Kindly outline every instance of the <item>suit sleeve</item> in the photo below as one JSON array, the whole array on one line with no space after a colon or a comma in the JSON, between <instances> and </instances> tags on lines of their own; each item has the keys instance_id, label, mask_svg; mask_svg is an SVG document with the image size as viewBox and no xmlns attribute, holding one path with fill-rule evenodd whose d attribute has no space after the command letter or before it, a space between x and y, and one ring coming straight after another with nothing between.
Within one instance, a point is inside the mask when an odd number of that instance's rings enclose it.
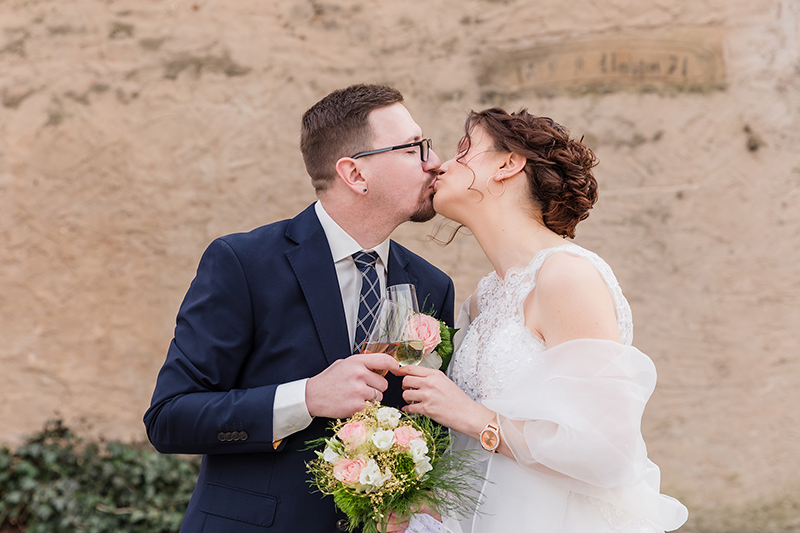
<instances>
[{"instance_id":1,"label":"suit sleeve","mask_svg":"<svg viewBox=\"0 0 800 533\"><path fill-rule=\"evenodd\" d=\"M252 347L254 327L252 300L245 274L235 253L224 240L218 239L211 244L202 257L197 272L178 313L175 334L168 351L166 360L159 374L150 407L145 414L144 419L149 439L156 449L163 453L207 454L228 453L246 453L272 451L272 407L277 384L243 389L237 387L237 381Z\"/></svg>"}]
</instances>

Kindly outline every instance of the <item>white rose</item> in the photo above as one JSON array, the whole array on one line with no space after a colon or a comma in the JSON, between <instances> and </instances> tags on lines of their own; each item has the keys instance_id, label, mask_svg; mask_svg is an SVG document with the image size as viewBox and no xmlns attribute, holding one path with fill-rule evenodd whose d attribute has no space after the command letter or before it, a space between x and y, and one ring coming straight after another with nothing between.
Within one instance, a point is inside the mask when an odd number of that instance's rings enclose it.
<instances>
[{"instance_id":1,"label":"white rose","mask_svg":"<svg viewBox=\"0 0 800 533\"><path fill-rule=\"evenodd\" d=\"M382 407L378 409L376 416L379 422L383 425L387 425L392 428L396 428L402 415L402 413L398 410L391 407Z\"/></svg>"},{"instance_id":2,"label":"white rose","mask_svg":"<svg viewBox=\"0 0 800 533\"><path fill-rule=\"evenodd\" d=\"M424 475L428 471L432 470L432 467L428 458L429 457L422 457L424 458L415 464L415 471L420 477Z\"/></svg>"},{"instance_id":3,"label":"white rose","mask_svg":"<svg viewBox=\"0 0 800 533\"><path fill-rule=\"evenodd\" d=\"M413 439L409 444L409 449L412 455L414 462L417 463L426 457L427 452L428 454L428 448L425 440L421 439Z\"/></svg>"},{"instance_id":4,"label":"white rose","mask_svg":"<svg viewBox=\"0 0 800 533\"><path fill-rule=\"evenodd\" d=\"M340 455L330 447L331 446L326 445L323 456L324 460L329 463L335 463L340 457Z\"/></svg>"},{"instance_id":5,"label":"white rose","mask_svg":"<svg viewBox=\"0 0 800 533\"><path fill-rule=\"evenodd\" d=\"M373 444L381 451L386 451L391 448L395 441L394 432L390 430L378 430L373 433L372 440Z\"/></svg>"},{"instance_id":6,"label":"white rose","mask_svg":"<svg viewBox=\"0 0 800 533\"><path fill-rule=\"evenodd\" d=\"M359 477L359 483L366 485L370 485L374 487L381 487L387 480L391 478L391 472L387 467L383 475L374 459L370 459L367 464L362 470Z\"/></svg>"},{"instance_id":7,"label":"white rose","mask_svg":"<svg viewBox=\"0 0 800 533\"><path fill-rule=\"evenodd\" d=\"M380 470L377 464L374 459L369 459L368 463L361 471L359 477L359 483L367 485L372 485L376 478L380 476Z\"/></svg>"}]
</instances>

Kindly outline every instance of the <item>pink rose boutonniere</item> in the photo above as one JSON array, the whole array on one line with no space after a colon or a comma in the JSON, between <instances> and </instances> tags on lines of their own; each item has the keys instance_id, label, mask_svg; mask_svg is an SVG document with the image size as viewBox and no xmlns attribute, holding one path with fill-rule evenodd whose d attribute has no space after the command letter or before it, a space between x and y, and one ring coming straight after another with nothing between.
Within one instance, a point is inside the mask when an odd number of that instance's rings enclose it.
<instances>
[{"instance_id":1,"label":"pink rose boutonniere","mask_svg":"<svg viewBox=\"0 0 800 533\"><path fill-rule=\"evenodd\" d=\"M425 314L416 314L409 320L409 327L414 338L420 338L423 342L423 356L431 353L441 342L441 331L439 321L433 317Z\"/></svg>"},{"instance_id":2,"label":"pink rose boutonniere","mask_svg":"<svg viewBox=\"0 0 800 533\"><path fill-rule=\"evenodd\" d=\"M423 343L423 358L421 366L446 371L453 354L453 338L458 329L449 327L443 322L435 318L428 313L417 313L409 321L410 334L415 338L422 339Z\"/></svg>"}]
</instances>

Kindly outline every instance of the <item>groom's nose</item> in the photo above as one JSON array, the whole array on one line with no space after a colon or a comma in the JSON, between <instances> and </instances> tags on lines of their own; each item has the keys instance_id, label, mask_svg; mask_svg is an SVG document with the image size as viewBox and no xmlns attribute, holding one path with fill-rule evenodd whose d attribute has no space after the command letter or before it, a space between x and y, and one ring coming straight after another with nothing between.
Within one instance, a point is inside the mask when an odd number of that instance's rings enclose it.
<instances>
[{"instance_id":1,"label":"groom's nose","mask_svg":"<svg viewBox=\"0 0 800 533\"><path fill-rule=\"evenodd\" d=\"M423 163L423 169L427 172L436 171L440 167L442 163L440 159L433 149L431 148L428 155L428 160Z\"/></svg>"}]
</instances>

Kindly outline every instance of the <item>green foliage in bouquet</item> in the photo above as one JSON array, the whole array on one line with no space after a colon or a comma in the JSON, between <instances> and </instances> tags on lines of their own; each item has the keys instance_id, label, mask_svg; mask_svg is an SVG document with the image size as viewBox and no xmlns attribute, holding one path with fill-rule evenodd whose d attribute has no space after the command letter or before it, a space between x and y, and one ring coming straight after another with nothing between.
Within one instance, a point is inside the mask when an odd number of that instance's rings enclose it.
<instances>
[{"instance_id":1,"label":"green foliage in bouquet","mask_svg":"<svg viewBox=\"0 0 800 533\"><path fill-rule=\"evenodd\" d=\"M33 436L13 452L6 447L0 448L0 528L15 527L28 533L70 533L74 532L103 533L114 531L162 533L178 531L200 469L198 460L158 454L151 446L108 442L102 450L95 442L84 443L59 421L48 423L42 432Z\"/></svg>"},{"instance_id":2,"label":"green foliage in bouquet","mask_svg":"<svg viewBox=\"0 0 800 533\"><path fill-rule=\"evenodd\" d=\"M333 496L335 505L349 518L351 530L363 526L364 533L378 533L378 524L384 531L392 513L401 516L409 516L426 507L451 516L472 514L479 503L471 490L472 485L482 478L475 467L476 463L470 452L451 450L451 438L446 429L424 416L406 416L395 409L381 406L377 401L345 421L338 420L331 425L335 437L321 438L307 443L317 452L317 459L307 464L311 477L310 484L324 494Z\"/></svg>"}]
</instances>

